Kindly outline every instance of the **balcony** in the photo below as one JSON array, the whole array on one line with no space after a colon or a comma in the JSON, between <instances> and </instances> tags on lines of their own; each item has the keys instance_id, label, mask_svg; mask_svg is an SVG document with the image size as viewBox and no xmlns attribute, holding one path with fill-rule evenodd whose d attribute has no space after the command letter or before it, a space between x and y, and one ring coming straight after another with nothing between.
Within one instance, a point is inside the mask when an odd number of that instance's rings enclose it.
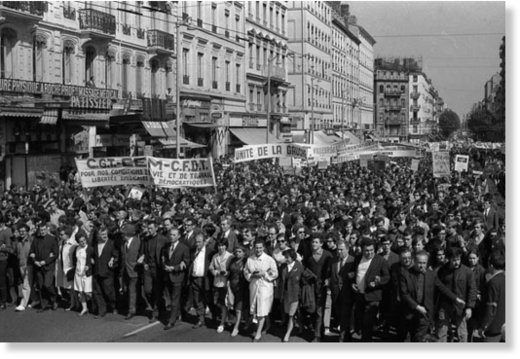
<instances>
[{"instance_id":1,"label":"balcony","mask_svg":"<svg viewBox=\"0 0 520 359\"><path fill-rule=\"evenodd\" d=\"M44 14L47 10L47 2L41 1L2 1L0 4L0 17L8 17L17 18L21 20L30 21L38 21L42 20Z\"/></svg>"},{"instance_id":2,"label":"balcony","mask_svg":"<svg viewBox=\"0 0 520 359\"><path fill-rule=\"evenodd\" d=\"M385 121L385 125L388 126L398 126L402 125L402 121L396 118L391 118L393 119L386 119Z\"/></svg>"},{"instance_id":3,"label":"balcony","mask_svg":"<svg viewBox=\"0 0 520 359\"><path fill-rule=\"evenodd\" d=\"M226 91L230 91L231 85L230 87L230 82L226 82L225 85L225 89Z\"/></svg>"},{"instance_id":4,"label":"balcony","mask_svg":"<svg viewBox=\"0 0 520 359\"><path fill-rule=\"evenodd\" d=\"M212 31L213 33L217 33L217 26L216 25L212 25Z\"/></svg>"},{"instance_id":5,"label":"balcony","mask_svg":"<svg viewBox=\"0 0 520 359\"><path fill-rule=\"evenodd\" d=\"M271 66L271 77L278 78L284 80L285 80L286 76L286 72L284 67L278 66Z\"/></svg>"},{"instance_id":6,"label":"balcony","mask_svg":"<svg viewBox=\"0 0 520 359\"><path fill-rule=\"evenodd\" d=\"M189 85L189 76L187 75L183 75L183 84L188 85Z\"/></svg>"},{"instance_id":7,"label":"balcony","mask_svg":"<svg viewBox=\"0 0 520 359\"><path fill-rule=\"evenodd\" d=\"M414 112L415 111L419 111L420 109L420 105L416 104L412 104L410 107L410 111Z\"/></svg>"},{"instance_id":8,"label":"balcony","mask_svg":"<svg viewBox=\"0 0 520 359\"><path fill-rule=\"evenodd\" d=\"M402 110L402 107L398 105L388 105L387 107L386 105L385 111L390 112L396 111L399 112Z\"/></svg>"},{"instance_id":9,"label":"balcony","mask_svg":"<svg viewBox=\"0 0 520 359\"><path fill-rule=\"evenodd\" d=\"M413 99L418 99L420 97L420 93L417 91L413 91L410 93L410 97Z\"/></svg>"},{"instance_id":10,"label":"balcony","mask_svg":"<svg viewBox=\"0 0 520 359\"><path fill-rule=\"evenodd\" d=\"M142 39L146 38L145 37L145 30L143 29L137 29L136 33L137 37L137 38Z\"/></svg>"},{"instance_id":11,"label":"balcony","mask_svg":"<svg viewBox=\"0 0 520 359\"><path fill-rule=\"evenodd\" d=\"M241 85L240 84L236 84L236 93L240 93L241 91Z\"/></svg>"},{"instance_id":12,"label":"balcony","mask_svg":"<svg viewBox=\"0 0 520 359\"><path fill-rule=\"evenodd\" d=\"M116 23L115 16L104 12L92 9L80 9L79 11L80 29L83 35L94 38L94 37L98 38L111 39L115 37L116 29Z\"/></svg>"},{"instance_id":13,"label":"balcony","mask_svg":"<svg viewBox=\"0 0 520 359\"><path fill-rule=\"evenodd\" d=\"M198 86L201 87L203 86L203 78L198 78L197 83Z\"/></svg>"},{"instance_id":14,"label":"balcony","mask_svg":"<svg viewBox=\"0 0 520 359\"><path fill-rule=\"evenodd\" d=\"M197 26L202 28L203 26L203 20L201 19L197 19Z\"/></svg>"},{"instance_id":15,"label":"balcony","mask_svg":"<svg viewBox=\"0 0 520 359\"><path fill-rule=\"evenodd\" d=\"M173 35L163 31L159 30L148 30L147 35L148 33L148 52L154 52L160 54L168 55L172 54L175 49L175 40Z\"/></svg>"},{"instance_id":16,"label":"balcony","mask_svg":"<svg viewBox=\"0 0 520 359\"><path fill-rule=\"evenodd\" d=\"M402 93L402 91L398 89L385 89L384 93L385 97L400 97Z\"/></svg>"},{"instance_id":17,"label":"balcony","mask_svg":"<svg viewBox=\"0 0 520 359\"><path fill-rule=\"evenodd\" d=\"M218 85L217 81L212 81L212 89L218 89Z\"/></svg>"}]
</instances>

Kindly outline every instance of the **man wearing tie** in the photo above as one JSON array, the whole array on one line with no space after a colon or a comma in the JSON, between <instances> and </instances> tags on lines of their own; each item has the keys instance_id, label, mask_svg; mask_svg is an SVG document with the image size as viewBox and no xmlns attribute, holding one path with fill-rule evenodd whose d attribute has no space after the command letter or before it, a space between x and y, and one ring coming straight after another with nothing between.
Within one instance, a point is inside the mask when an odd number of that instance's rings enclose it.
<instances>
[{"instance_id":1,"label":"man wearing tie","mask_svg":"<svg viewBox=\"0 0 520 359\"><path fill-rule=\"evenodd\" d=\"M498 229L499 227L499 221L497 212L492 207L492 198L489 194L485 196L483 204L484 208L483 214L484 216L484 222L488 231L493 228Z\"/></svg>"},{"instance_id":2,"label":"man wearing tie","mask_svg":"<svg viewBox=\"0 0 520 359\"><path fill-rule=\"evenodd\" d=\"M128 296L129 304L129 308L128 313L125 319L130 319L135 316L136 310L137 283L138 279L138 275L137 268L140 255L141 242L139 237L136 234L136 230L135 226L131 224L128 224L123 227L122 232L124 241L121 249L122 261L122 270L121 277Z\"/></svg>"},{"instance_id":3,"label":"man wearing tie","mask_svg":"<svg viewBox=\"0 0 520 359\"><path fill-rule=\"evenodd\" d=\"M222 237L223 240L224 238L227 242L227 251L233 254L235 247L239 246L238 245L238 241L236 236L234 232L231 227L230 218L226 217L221 221Z\"/></svg>"},{"instance_id":4,"label":"man wearing tie","mask_svg":"<svg viewBox=\"0 0 520 359\"><path fill-rule=\"evenodd\" d=\"M93 274L93 293L94 301L98 309L98 315L101 317L105 316L107 309L107 301L114 314L117 314L116 305L116 301L114 289L114 269L116 268L119 256L119 252L115 249L113 241L108 236L108 232L106 227L100 227L98 234L98 243L93 247L94 253L96 259L94 263Z\"/></svg>"},{"instance_id":5,"label":"man wearing tie","mask_svg":"<svg viewBox=\"0 0 520 359\"><path fill-rule=\"evenodd\" d=\"M165 246L162 253L162 263L165 274L164 279L169 301L171 308L171 314L168 323L164 328L164 330L168 330L174 326L180 310L180 304L183 281L190 264L190 255L188 247L179 241L180 237L179 229L173 228L168 232L168 237L170 241L169 245Z\"/></svg>"}]
</instances>

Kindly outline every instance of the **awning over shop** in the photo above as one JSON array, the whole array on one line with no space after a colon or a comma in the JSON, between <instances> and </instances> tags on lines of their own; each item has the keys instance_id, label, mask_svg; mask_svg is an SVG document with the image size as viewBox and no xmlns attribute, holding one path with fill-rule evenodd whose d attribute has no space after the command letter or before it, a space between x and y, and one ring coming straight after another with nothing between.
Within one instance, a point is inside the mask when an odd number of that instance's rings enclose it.
<instances>
[{"instance_id":1,"label":"awning over shop","mask_svg":"<svg viewBox=\"0 0 520 359\"><path fill-rule=\"evenodd\" d=\"M0 106L0 117L26 117L39 118L41 117L43 112L42 109L32 108L15 108L11 107L7 108L1 108Z\"/></svg>"},{"instance_id":2,"label":"awning over shop","mask_svg":"<svg viewBox=\"0 0 520 359\"><path fill-rule=\"evenodd\" d=\"M147 132L153 137L158 137L162 138L171 137L176 137L175 125L174 121L163 122L147 121L142 121L142 123Z\"/></svg>"},{"instance_id":3,"label":"awning over shop","mask_svg":"<svg viewBox=\"0 0 520 359\"><path fill-rule=\"evenodd\" d=\"M315 131L314 134L314 145L323 146L327 146L341 141L341 137L334 135L328 135L325 133L321 131Z\"/></svg>"},{"instance_id":4,"label":"awning over shop","mask_svg":"<svg viewBox=\"0 0 520 359\"><path fill-rule=\"evenodd\" d=\"M231 133L237 137L240 141L247 145L265 144L266 138L266 129L260 128L230 128ZM274 135L269 135L269 143L280 143L284 141L275 137Z\"/></svg>"},{"instance_id":5,"label":"awning over shop","mask_svg":"<svg viewBox=\"0 0 520 359\"><path fill-rule=\"evenodd\" d=\"M351 132L349 131L343 131L343 133L340 131L336 132L337 137L338 136L342 139L343 139L343 135L345 139L349 139L348 145L349 144L356 145L361 143L361 140Z\"/></svg>"},{"instance_id":6,"label":"awning over shop","mask_svg":"<svg viewBox=\"0 0 520 359\"><path fill-rule=\"evenodd\" d=\"M202 148L206 147L206 146L199 144L193 142L181 137L180 140L180 147L189 148ZM159 141L163 146L167 148L171 148L176 147L176 141L175 137L173 138L163 139L159 139Z\"/></svg>"},{"instance_id":7,"label":"awning over shop","mask_svg":"<svg viewBox=\"0 0 520 359\"><path fill-rule=\"evenodd\" d=\"M222 127L215 123L197 123L183 122L183 124L184 124L195 127L200 128L211 128Z\"/></svg>"},{"instance_id":8,"label":"awning over shop","mask_svg":"<svg viewBox=\"0 0 520 359\"><path fill-rule=\"evenodd\" d=\"M55 125L56 125L58 118L58 111L57 109L55 110L45 110L41 119L40 120L40 124Z\"/></svg>"},{"instance_id":9,"label":"awning over shop","mask_svg":"<svg viewBox=\"0 0 520 359\"><path fill-rule=\"evenodd\" d=\"M77 124L94 125L108 125L109 121L109 113L76 113L69 110L63 110L62 115L62 119L68 122L77 122Z\"/></svg>"}]
</instances>

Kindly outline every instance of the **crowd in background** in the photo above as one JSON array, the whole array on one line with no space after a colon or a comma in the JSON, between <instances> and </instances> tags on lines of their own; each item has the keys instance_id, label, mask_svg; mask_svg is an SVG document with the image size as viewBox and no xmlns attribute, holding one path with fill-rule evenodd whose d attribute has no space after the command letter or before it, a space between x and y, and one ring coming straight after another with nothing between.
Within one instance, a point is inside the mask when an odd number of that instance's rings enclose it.
<instances>
[{"instance_id":1,"label":"crowd in background","mask_svg":"<svg viewBox=\"0 0 520 359\"><path fill-rule=\"evenodd\" d=\"M140 199L128 197L130 188L121 186L82 189L71 172L64 171L59 186L12 187L0 199L0 308L22 312L31 309L40 311L64 308L81 316L124 315L127 320L139 314L163 322L166 331L181 320L193 324L194 330L205 325L232 336L249 334L257 342L265 331L278 334L283 342L295 335L318 341L337 336L340 341L504 341L505 305L505 229L503 199L505 192L504 158L500 153L485 151L471 154L471 164L484 170L492 163L503 171L478 175L454 172L450 178L433 178L429 156L421 161L418 172L410 170L410 159L399 159L379 169L361 167L357 161L331 166L324 170L306 166L296 174L288 174L271 159L233 165L227 158L215 163L216 188L171 190L147 187Z\"/></svg>"}]
</instances>

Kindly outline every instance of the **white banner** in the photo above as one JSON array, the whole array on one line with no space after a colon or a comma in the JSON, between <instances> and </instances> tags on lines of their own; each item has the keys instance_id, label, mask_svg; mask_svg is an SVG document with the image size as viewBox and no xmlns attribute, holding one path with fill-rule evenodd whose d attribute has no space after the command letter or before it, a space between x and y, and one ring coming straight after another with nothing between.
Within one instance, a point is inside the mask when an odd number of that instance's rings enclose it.
<instances>
[{"instance_id":1,"label":"white banner","mask_svg":"<svg viewBox=\"0 0 520 359\"><path fill-rule=\"evenodd\" d=\"M469 157L468 155L456 155L455 160L455 165L454 167L455 171L460 172L466 172L468 171Z\"/></svg>"},{"instance_id":2,"label":"white banner","mask_svg":"<svg viewBox=\"0 0 520 359\"><path fill-rule=\"evenodd\" d=\"M284 143L272 144L250 145L235 149L234 163L271 158L287 157L304 158L308 158L308 149L307 149L295 144Z\"/></svg>"},{"instance_id":3,"label":"white banner","mask_svg":"<svg viewBox=\"0 0 520 359\"><path fill-rule=\"evenodd\" d=\"M105 157L101 158L75 159L81 184L83 188L106 186L150 184L150 179L147 167L146 157Z\"/></svg>"},{"instance_id":4,"label":"white banner","mask_svg":"<svg viewBox=\"0 0 520 359\"><path fill-rule=\"evenodd\" d=\"M443 151L439 151L437 152L432 152L433 168L433 177L439 177L450 176L451 171L450 170L450 157L449 152Z\"/></svg>"},{"instance_id":5,"label":"white banner","mask_svg":"<svg viewBox=\"0 0 520 359\"><path fill-rule=\"evenodd\" d=\"M420 160L418 159L413 158L411 164L411 170L415 172L418 170Z\"/></svg>"},{"instance_id":6,"label":"white banner","mask_svg":"<svg viewBox=\"0 0 520 359\"><path fill-rule=\"evenodd\" d=\"M151 157L147 157L151 177L155 185L159 187L171 188L194 187L208 187L215 186L215 180L211 158L176 159L159 158Z\"/></svg>"}]
</instances>

